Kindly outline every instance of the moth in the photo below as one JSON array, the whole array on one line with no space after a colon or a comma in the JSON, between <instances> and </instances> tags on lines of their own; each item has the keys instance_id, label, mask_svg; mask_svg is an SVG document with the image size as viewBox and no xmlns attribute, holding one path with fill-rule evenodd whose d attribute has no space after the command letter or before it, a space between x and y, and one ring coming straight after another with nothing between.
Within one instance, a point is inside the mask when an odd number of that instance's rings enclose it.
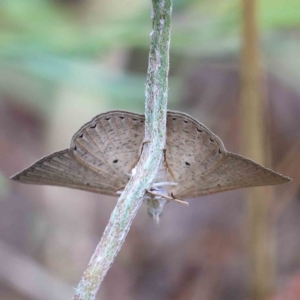
<instances>
[{"instance_id":1,"label":"moth","mask_svg":"<svg viewBox=\"0 0 300 300\"><path fill-rule=\"evenodd\" d=\"M214 134L209 129L187 114L179 112L167 111L167 133L164 160L161 165L153 186L146 192L143 201L148 205L148 213L158 223L165 204L174 200L192 198L239 188L282 184L290 181L291 179L273 171L237 154L226 151L221 139ZM23 183L32 184L61 186L88 191L111 196L116 196L127 183L139 159L141 146L144 139L144 115L123 111L116 110L100 114L84 125L72 137L70 148L54 153L41 159L28 168L13 176L12 179Z\"/></svg>"}]
</instances>

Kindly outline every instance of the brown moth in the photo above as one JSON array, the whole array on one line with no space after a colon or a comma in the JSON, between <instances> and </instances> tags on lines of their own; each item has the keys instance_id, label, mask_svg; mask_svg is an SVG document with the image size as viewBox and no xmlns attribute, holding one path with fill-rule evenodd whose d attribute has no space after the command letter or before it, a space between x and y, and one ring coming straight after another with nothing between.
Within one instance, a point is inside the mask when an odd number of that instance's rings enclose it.
<instances>
[{"instance_id":1,"label":"brown moth","mask_svg":"<svg viewBox=\"0 0 300 300\"><path fill-rule=\"evenodd\" d=\"M158 222L160 216L166 203L173 200L191 198L246 187L273 185L289 182L291 179L264 167L252 161L234 153L227 152L221 140L207 128L189 115L179 112L168 111L167 118L167 132L165 158L160 167L159 172L154 184L145 194L144 201L148 207L148 213ZM12 179L23 183L61 186L89 191L112 196L116 196L129 180L133 170L138 161L144 137L144 115L123 111L110 111L99 115L83 126L72 138L70 148L52 154L41 159L28 168L13 176Z\"/></svg>"}]
</instances>

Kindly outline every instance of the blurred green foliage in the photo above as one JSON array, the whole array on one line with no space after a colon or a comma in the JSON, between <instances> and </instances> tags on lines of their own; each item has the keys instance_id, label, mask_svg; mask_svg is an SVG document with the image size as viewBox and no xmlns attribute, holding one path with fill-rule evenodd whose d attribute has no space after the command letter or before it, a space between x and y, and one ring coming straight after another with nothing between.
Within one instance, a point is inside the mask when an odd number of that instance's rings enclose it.
<instances>
[{"instance_id":1,"label":"blurred green foliage","mask_svg":"<svg viewBox=\"0 0 300 300\"><path fill-rule=\"evenodd\" d=\"M2 0L0 6L0 88L2 92L22 101L28 101L46 112L55 100L54 89L64 83L92 91L95 95L104 94L120 107L128 106L127 98L134 104L144 97L144 84L146 74L134 74L127 72L115 72L110 70L110 66L96 64L97 59L104 60L111 51L131 49L143 49L147 52L149 41L149 34L151 26L150 14L151 2L133 2L135 9L129 7L129 3L116 0L111 2L79 1L72 5L62 5L63 1L37 0ZM212 55L237 54L239 50L240 20L240 1L174 0L174 11L171 52L193 57ZM278 43L278 35L280 31L298 27L300 23L300 0L261 0L260 5L260 22L266 47L272 50L283 43ZM105 11L110 14L101 14L97 19L87 8L89 2L103 11L101 5L108 5ZM171 98L176 100L180 86L178 79L171 78L170 86ZM97 9L93 13L97 15Z\"/></svg>"},{"instance_id":2,"label":"blurred green foliage","mask_svg":"<svg viewBox=\"0 0 300 300\"><path fill-rule=\"evenodd\" d=\"M48 53L64 54L80 56L88 56L98 54L112 47L121 46L131 46L148 47L148 36L150 28L150 5L138 11L126 18L106 18L86 26L77 19L74 10L67 6L62 6L53 1L47 0L1 0L1 32L0 36L1 56L18 56L27 54L32 51L42 51ZM240 7L240 1L203 1L190 0L186 1L176 0L174 4L174 20L172 37L173 41L172 47L186 48L190 45L183 42L188 39L193 45L205 41L215 40L220 37L224 39L239 33ZM263 29L272 29L296 27L300 25L300 2L296 0L279 1L263 0L259 2L260 8L260 23ZM125 10L127 5L120 1L119 5L124 5ZM181 20L176 21L176 17Z\"/></svg>"}]
</instances>

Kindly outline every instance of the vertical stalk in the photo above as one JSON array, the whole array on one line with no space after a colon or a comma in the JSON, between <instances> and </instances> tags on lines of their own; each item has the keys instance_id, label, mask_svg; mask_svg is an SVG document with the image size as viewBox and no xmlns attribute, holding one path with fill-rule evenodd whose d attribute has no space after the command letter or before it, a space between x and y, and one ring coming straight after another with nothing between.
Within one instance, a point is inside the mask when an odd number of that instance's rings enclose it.
<instances>
[{"instance_id":1,"label":"vertical stalk","mask_svg":"<svg viewBox=\"0 0 300 300\"><path fill-rule=\"evenodd\" d=\"M241 104L242 138L243 151L245 155L261 163L265 161L265 152L264 148L266 144L265 132L263 88L262 82L263 78L261 70L259 47L259 35L257 23L257 8L255 0L242 0L243 12L242 56L241 65ZM251 281L251 299L258 300L266 299L272 293L274 285L274 266L272 238L272 234L268 218L270 201L270 188L255 188L248 191L247 198L247 206L249 226L249 243L250 259Z\"/></svg>"},{"instance_id":2,"label":"vertical stalk","mask_svg":"<svg viewBox=\"0 0 300 300\"><path fill-rule=\"evenodd\" d=\"M147 76L146 95L145 114L146 118L145 127L145 142L142 153L135 171L120 197L113 211L108 224L99 243L77 288L73 300L90 300L94 299L102 281L125 240L131 224L141 204L146 189L150 188L157 174L161 162L163 158L163 150L165 146L168 84L170 33L171 22L172 0L152 0L152 28L150 46L149 63Z\"/></svg>"}]
</instances>

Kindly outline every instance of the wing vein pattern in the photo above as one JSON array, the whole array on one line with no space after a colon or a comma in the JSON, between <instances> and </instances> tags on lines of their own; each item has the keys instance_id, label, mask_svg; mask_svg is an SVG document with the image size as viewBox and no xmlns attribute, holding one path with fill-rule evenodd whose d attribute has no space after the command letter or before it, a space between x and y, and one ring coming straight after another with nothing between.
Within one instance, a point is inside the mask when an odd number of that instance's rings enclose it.
<instances>
[{"instance_id":1,"label":"wing vein pattern","mask_svg":"<svg viewBox=\"0 0 300 300\"><path fill-rule=\"evenodd\" d=\"M132 169L138 161L140 148L144 139L144 127L145 119L144 115L123 111L111 111L97 116L80 128L74 135L69 149L57 152L41 159L30 167L13 176L13 179L24 183L62 186L115 196L117 190L126 185L130 177ZM236 154L227 152L221 140L201 123L184 113L169 111L167 118L166 160L161 166L157 181L168 182L177 182L176 186L167 187L168 194L180 198L191 198L238 188L267 185L273 185L290 181L289 178L264 167L250 160Z\"/></svg>"}]
</instances>

